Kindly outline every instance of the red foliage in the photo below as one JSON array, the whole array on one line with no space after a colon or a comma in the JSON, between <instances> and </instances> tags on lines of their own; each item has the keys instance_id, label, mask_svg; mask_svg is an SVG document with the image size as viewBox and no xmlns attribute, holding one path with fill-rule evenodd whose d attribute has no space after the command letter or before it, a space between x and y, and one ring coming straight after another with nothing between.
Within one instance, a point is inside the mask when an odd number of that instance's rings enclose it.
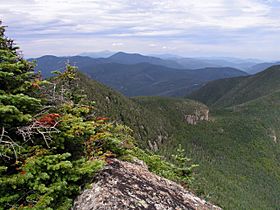
<instances>
[{"instance_id":1,"label":"red foliage","mask_svg":"<svg viewBox=\"0 0 280 210\"><path fill-rule=\"evenodd\" d=\"M32 87L36 89L39 89L40 88L39 84L34 82L33 84L32 82Z\"/></svg>"},{"instance_id":2,"label":"red foliage","mask_svg":"<svg viewBox=\"0 0 280 210\"><path fill-rule=\"evenodd\" d=\"M40 83L42 79L40 78L36 78L31 85L34 89L40 89Z\"/></svg>"},{"instance_id":3,"label":"red foliage","mask_svg":"<svg viewBox=\"0 0 280 210\"><path fill-rule=\"evenodd\" d=\"M97 117L96 120L99 121L104 121L109 120L109 118L103 117Z\"/></svg>"},{"instance_id":4,"label":"red foliage","mask_svg":"<svg viewBox=\"0 0 280 210\"><path fill-rule=\"evenodd\" d=\"M51 113L52 114L47 114L42 116L42 117L37 120L37 123L40 125L46 126L50 126L50 127L55 125L57 123L56 119L61 116L59 114Z\"/></svg>"},{"instance_id":5,"label":"red foliage","mask_svg":"<svg viewBox=\"0 0 280 210\"><path fill-rule=\"evenodd\" d=\"M26 171L21 171L20 173L21 175L25 175L26 173Z\"/></svg>"}]
</instances>

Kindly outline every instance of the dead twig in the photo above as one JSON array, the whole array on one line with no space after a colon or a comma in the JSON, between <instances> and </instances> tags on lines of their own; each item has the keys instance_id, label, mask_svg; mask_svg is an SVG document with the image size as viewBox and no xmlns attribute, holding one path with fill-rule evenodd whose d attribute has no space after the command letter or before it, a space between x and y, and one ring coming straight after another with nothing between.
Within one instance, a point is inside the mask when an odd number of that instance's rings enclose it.
<instances>
[{"instance_id":1,"label":"dead twig","mask_svg":"<svg viewBox=\"0 0 280 210\"><path fill-rule=\"evenodd\" d=\"M5 130L5 127L2 127L2 130L0 138L0 145L4 146L5 147L12 148L16 161L18 157L17 154L16 148L20 148L21 146L14 141L7 133ZM0 153L0 156L6 157L6 158L10 159L12 158L8 156L8 155Z\"/></svg>"},{"instance_id":2,"label":"dead twig","mask_svg":"<svg viewBox=\"0 0 280 210\"><path fill-rule=\"evenodd\" d=\"M22 136L25 143L29 142L30 140L33 144L34 142L32 137L39 134L41 135L47 147L50 148L50 147L49 143L52 141L51 134L55 133L59 133L60 131L61 130L57 129L57 126L59 122L55 122L55 124L50 126L51 125L45 125L37 121L34 121L33 123L27 126L21 127L23 128L18 128L18 131L16 132Z\"/></svg>"}]
</instances>

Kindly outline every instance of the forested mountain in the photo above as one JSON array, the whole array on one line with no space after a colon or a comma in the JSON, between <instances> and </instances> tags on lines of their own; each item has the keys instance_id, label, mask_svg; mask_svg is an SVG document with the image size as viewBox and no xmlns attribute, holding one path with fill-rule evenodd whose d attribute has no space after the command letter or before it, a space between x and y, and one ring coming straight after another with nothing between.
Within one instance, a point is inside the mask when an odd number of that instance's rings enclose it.
<instances>
[{"instance_id":1,"label":"forested mountain","mask_svg":"<svg viewBox=\"0 0 280 210\"><path fill-rule=\"evenodd\" d=\"M134 136L138 145L171 159L171 154L176 153L177 145L181 144L187 155L200 165L196 170L197 174L196 179L189 187L210 200L227 209L274 209L280 204L277 198L280 194L279 177L280 169L279 165L280 147L278 142L280 126L279 117L279 67L275 66L258 74L249 76L234 69L223 68L223 77L229 77L228 73L233 73L238 77L216 80L208 83L192 94L191 98L207 104L210 108L201 103L186 99L154 97L138 97L129 99L112 89L106 87L82 74L80 76L80 87L85 90L88 100L95 100L97 108L96 115L103 117L110 116L111 120L123 123L134 130ZM131 65L106 62L102 59L96 59L92 62L91 58L77 57L61 58L47 56L42 59L38 59L39 66L52 66L56 69L62 68L68 58L71 64L76 63L83 73L104 83L111 84L112 88L122 91L134 89L145 95L162 93L161 90L172 90L174 84L178 87L184 87L182 93L186 93L186 80L191 81L196 84L202 84L220 77L221 69L209 68L192 71L188 70L176 69L144 63ZM162 81L169 80L171 85L165 82L160 82L150 86L150 82L155 79ZM200 75L200 80L196 80L196 75ZM128 96L133 94L125 92ZM161 85L168 89L162 89ZM159 93L157 87L161 87ZM85 62L80 62L80 58ZM144 88L139 90L137 87Z\"/></svg>"},{"instance_id":2,"label":"forested mountain","mask_svg":"<svg viewBox=\"0 0 280 210\"><path fill-rule=\"evenodd\" d=\"M184 68L183 66L174 61L170 60L161 59L156 57L148 56L144 56L140 54L132 54L121 52L119 52L113 55L108 58L111 62L123 64L132 64L147 63L157 65L164 66L172 68L177 68L179 69Z\"/></svg>"},{"instance_id":3,"label":"forested mountain","mask_svg":"<svg viewBox=\"0 0 280 210\"><path fill-rule=\"evenodd\" d=\"M196 179L190 187L197 192L207 197L213 202L218 204L226 209L274 209L280 204L277 198L280 194L279 177L280 169L279 164L280 146L278 142L280 122L278 117L280 113L279 92L264 97L227 109L214 107L210 108L209 117L207 106L191 100L156 97L138 97L129 99L81 75L81 83L90 99L99 101L102 111L98 114L111 115L113 120L121 121L133 128L138 144L170 159L170 154L175 152L178 144L182 145L187 155L200 165L197 169ZM272 71L267 71L267 77L280 78ZM222 90L224 85L228 84L227 80L219 85ZM221 95L227 93L226 89ZM236 78L237 82L241 78Z\"/></svg>"},{"instance_id":4,"label":"forested mountain","mask_svg":"<svg viewBox=\"0 0 280 210\"><path fill-rule=\"evenodd\" d=\"M104 117L109 116L112 120L126 124L134 130L134 134L137 139L139 144L146 148L149 146L149 141L152 142L160 137L162 140L167 140L168 135L167 131L171 129L175 132L176 129L170 125L171 121L164 113L155 113L149 109L144 108L139 102L139 98L128 98L98 82L89 78L83 74L79 74L79 84L81 88L87 96L88 100L97 101L96 105L97 109L96 114ZM183 99L162 98L163 101L170 103L170 107L178 117L176 120L184 121L185 115L191 115L200 110L207 110L206 106L200 103L191 100ZM160 97L150 98L146 98L157 101L161 99ZM178 111L179 115L175 113Z\"/></svg>"},{"instance_id":5,"label":"forested mountain","mask_svg":"<svg viewBox=\"0 0 280 210\"><path fill-rule=\"evenodd\" d=\"M219 107L226 107L241 104L246 102L252 100L271 94L276 91L280 90L280 85L279 81L280 75L280 66L272 66L266 70L257 74L251 76L234 78L224 79L210 82L197 91L191 94L190 97L212 106Z\"/></svg>"},{"instance_id":6,"label":"forested mountain","mask_svg":"<svg viewBox=\"0 0 280 210\"><path fill-rule=\"evenodd\" d=\"M139 135L149 148L167 157L176 150L174 145L182 144L188 155L201 166L197 169L198 177L191 188L204 195L208 195L210 200L228 209L274 209L279 205L280 185L279 175L280 171L279 163L280 147L279 143L280 129L279 113L280 107L279 67L278 65L256 75L219 80L211 82L195 93L196 99L200 99L205 102L211 106L208 121L198 121L196 125L189 124L186 120L186 115L195 115L196 111L202 112L209 109L205 106L193 101L185 101L181 99L173 99L157 97L134 97L131 103L138 104L140 113L147 113L140 116L137 121L142 120L140 127L148 130ZM134 125L137 134L141 129L137 130L138 124L128 120L125 124ZM194 107L188 111L188 107ZM124 116L124 120L129 116Z\"/></svg>"},{"instance_id":7,"label":"forested mountain","mask_svg":"<svg viewBox=\"0 0 280 210\"><path fill-rule=\"evenodd\" d=\"M251 74L255 74L264 70L272 66L276 65L280 65L280 62L268 62L264 63L259 63L254 65L247 69L249 70L247 72Z\"/></svg>"},{"instance_id":8,"label":"forested mountain","mask_svg":"<svg viewBox=\"0 0 280 210\"><path fill-rule=\"evenodd\" d=\"M229 68L208 68L192 70L175 69L164 66L147 63L129 64L112 63L111 58L107 59L95 59L88 57L77 56L71 57L44 56L36 59L37 65L36 69L42 71L43 76L47 77L51 76L51 71L56 70L61 70L67 62L78 67L81 71L92 78L97 80L119 91L128 96L143 96L147 95L168 96L183 96L199 87L208 81L223 78L234 77L247 75L246 73L237 69ZM137 54L135 59L139 59Z\"/></svg>"},{"instance_id":9,"label":"forested mountain","mask_svg":"<svg viewBox=\"0 0 280 210\"><path fill-rule=\"evenodd\" d=\"M243 184L235 184L241 188L244 187L244 182L250 182L250 178L255 179L248 189L255 185L250 191L268 190L265 194L269 196L260 196L258 200L262 202L265 200L269 201L267 204L263 203L263 207L258 206L254 208L267 209L277 209L280 204L278 199L280 191L279 180L279 162L280 146L279 142L280 134L280 122L279 118L280 114L280 87L279 83L280 77L280 66L272 66L264 71L251 76L213 81L209 83L194 93L190 95L190 98L198 100L211 106L211 110L215 113L214 116L215 123L220 123L221 129L216 131L224 135L220 145L225 143L230 137L230 145L225 156L230 157L235 168L239 164L244 174L238 178ZM257 170L254 173L248 172L254 168ZM239 155L231 155L239 150ZM227 174L230 166L228 165L226 172ZM239 161L244 162L241 166ZM231 176L234 176L232 172Z\"/></svg>"}]
</instances>

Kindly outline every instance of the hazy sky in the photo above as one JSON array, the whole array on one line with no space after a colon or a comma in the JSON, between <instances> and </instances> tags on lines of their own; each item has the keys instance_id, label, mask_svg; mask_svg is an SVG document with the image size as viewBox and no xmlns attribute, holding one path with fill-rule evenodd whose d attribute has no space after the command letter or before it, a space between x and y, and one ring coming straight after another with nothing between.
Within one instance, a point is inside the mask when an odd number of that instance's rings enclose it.
<instances>
[{"instance_id":1,"label":"hazy sky","mask_svg":"<svg viewBox=\"0 0 280 210\"><path fill-rule=\"evenodd\" d=\"M26 57L40 56L44 54L71 55L83 52L105 50L149 53L170 53L188 56L221 56L250 57L268 59L280 59L280 0L0 0L0 19L9 26L6 33L20 45Z\"/></svg>"}]
</instances>

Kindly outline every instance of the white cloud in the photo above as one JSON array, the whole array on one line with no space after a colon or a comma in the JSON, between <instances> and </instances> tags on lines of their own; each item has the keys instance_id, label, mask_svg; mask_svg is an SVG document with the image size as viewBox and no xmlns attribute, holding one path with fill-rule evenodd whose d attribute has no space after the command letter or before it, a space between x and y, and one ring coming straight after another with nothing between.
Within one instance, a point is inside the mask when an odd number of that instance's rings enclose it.
<instances>
[{"instance_id":1,"label":"white cloud","mask_svg":"<svg viewBox=\"0 0 280 210\"><path fill-rule=\"evenodd\" d=\"M4 24L9 26L8 33L20 43L30 48L23 48L28 55L33 51L31 42L38 44L40 40L48 40L50 45L46 46L50 49L54 40L72 40L72 43L79 39L81 48L76 44L80 51L84 51L87 40L102 40L104 48L110 46L126 47L130 46L130 51L144 48L135 44L127 45L123 40L136 43L144 42L147 49L158 49L150 43L167 47L160 50L181 50L184 46L186 52L191 50L188 46L192 44L193 49L200 49L202 45L207 49L217 51L208 47L213 45L223 53L230 46L239 46L241 53L247 43L264 43L263 39L271 39L268 44L272 43L269 55L273 54L273 49L280 41L277 35L280 30L279 0L199 0L193 1L179 0L68 0L0 0L0 19L4 19ZM183 46L167 46L166 42L172 44L178 39ZM118 39L125 45L112 45L118 43ZM69 46L65 47L65 55L69 50Z\"/></svg>"},{"instance_id":2,"label":"white cloud","mask_svg":"<svg viewBox=\"0 0 280 210\"><path fill-rule=\"evenodd\" d=\"M118 43L112 43L112 46L123 46L124 44L120 42L116 42Z\"/></svg>"},{"instance_id":3,"label":"white cloud","mask_svg":"<svg viewBox=\"0 0 280 210\"><path fill-rule=\"evenodd\" d=\"M157 47L157 44L151 43L147 46L153 47Z\"/></svg>"}]
</instances>

